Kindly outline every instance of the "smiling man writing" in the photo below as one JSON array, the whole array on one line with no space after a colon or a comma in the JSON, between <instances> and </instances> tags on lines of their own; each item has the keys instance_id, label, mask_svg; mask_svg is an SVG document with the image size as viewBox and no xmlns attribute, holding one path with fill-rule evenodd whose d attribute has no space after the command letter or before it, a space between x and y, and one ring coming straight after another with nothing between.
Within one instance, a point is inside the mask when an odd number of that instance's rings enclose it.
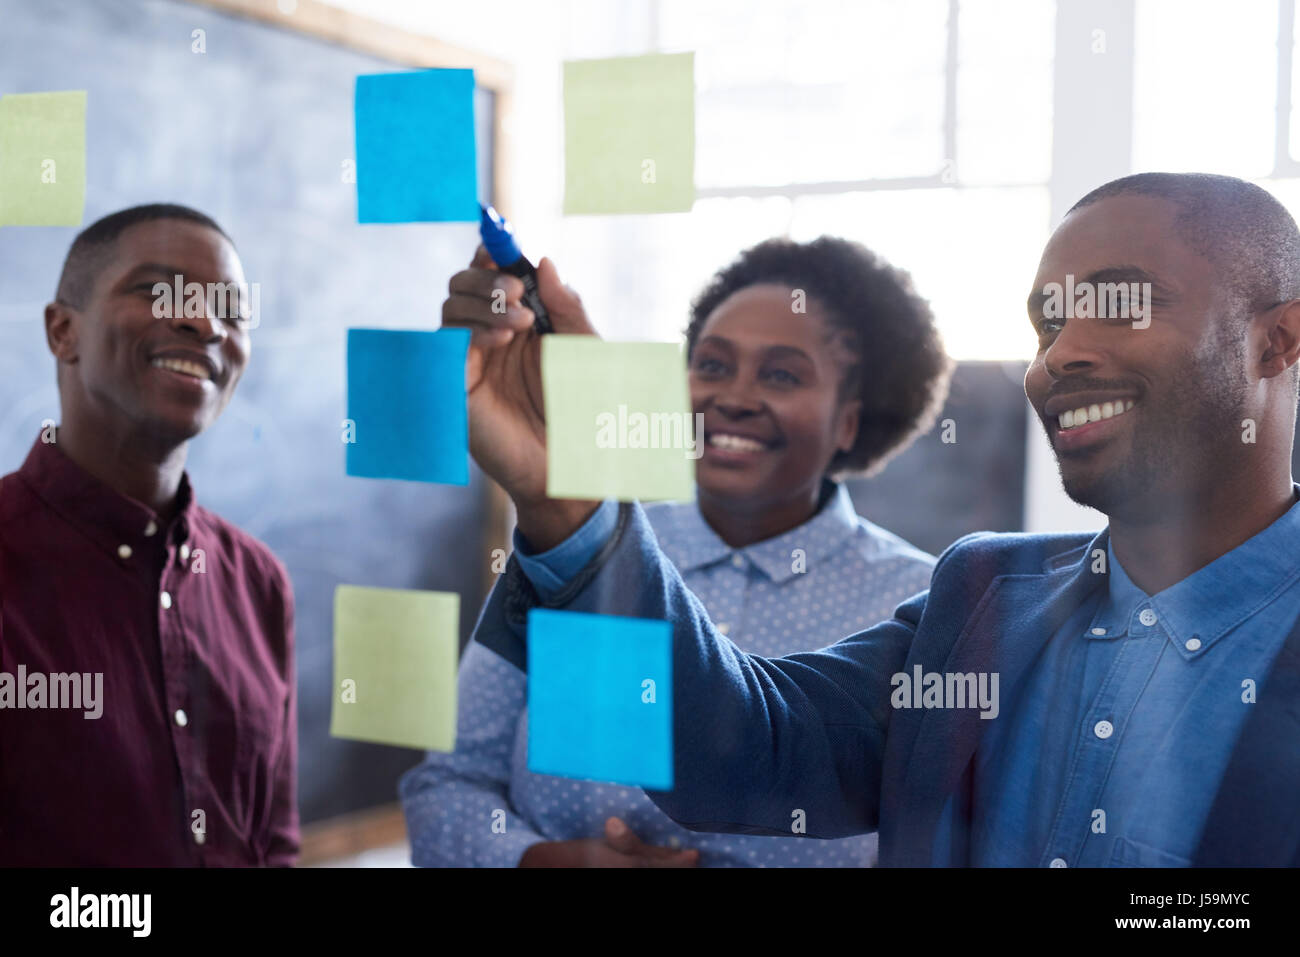
<instances>
[{"instance_id":1,"label":"smiling man writing","mask_svg":"<svg viewBox=\"0 0 1300 957\"><path fill-rule=\"evenodd\" d=\"M45 307L46 340L57 361L62 424L41 434L19 471L0 479L0 671L103 673L102 719L88 722L79 711L46 708L4 712L0 719L0 866L90 865L95 866L266 865L293 863L298 847L292 592L285 570L266 547L197 504L184 468L188 442L213 423L228 403L248 361L251 345L246 310L174 309L157 318L155 286L175 279L244 288L242 266L231 241L213 220L186 207L152 204L115 213L86 228L69 250L54 302Z\"/></svg>"},{"instance_id":2,"label":"smiling man writing","mask_svg":"<svg viewBox=\"0 0 1300 957\"><path fill-rule=\"evenodd\" d=\"M639 505L610 512L594 503L545 499L545 426L535 411L537 344L526 308L462 323L475 329L468 370L472 451L513 497L528 563L512 558L478 625L476 640L517 655L529 608L539 605L593 611L600 596L624 596L617 612L673 624L675 789L649 796L688 829L789 835L792 812L803 811L808 837L829 838L879 830L881 864L910 866L1298 865L1300 853L1300 490L1290 476L1300 354L1300 235L1290 214L1263 190L1238 179L1203 175L1143 174L1109 183L1080 200L1049 240L1034 280L1030 319L1039 343L1024 386L1055 450L1067 494L1106 513L1110 525L1095 535L968 535L941 555L927 590L898 606L893 618L820 651L773 658L745 653L720 634L660 549ZM1041 291L1071 275L1084 281L1151 281L1150 324L1135 329L1131 316L1050 318L1040 313ZM1002 707L991 721L976 707L946 707L943 698L908 709L890 702L893 675L999 675ZM550 310L557 332L592 334L577 300Z\"/></svg>"},{"instance_id":3,"label":"smiling man writing","mask_svg":"<svg viewBox=\"0 0 1300 957\"><path fill-rule=\"evenodd\" d=\"M928 582L935 560L857 513L840 476L877 470L932 424L948 391L949 363L928 304L913 288L910 277L861 245L825 235L807 244L774 238L747 249L710 279L691 306L685 340L697 462L695 502L653 504L644 511L658 543L729 641L745 651L773 657L817 648L812 620L828 631L852 632L879 619ZM461 708L454 754L432 753L400 783L415 864L428 865L613 866L873 866L877 856L873 834L831 842L801 843L764 837L690 834L668 819L639 790L532 773L527 767L527 660L494 653L475 641L460 661L458 701ZM498 272L473 266L450 281L463 295L444 312L444 321L489 312ZM505 834L476 827L500 808L509 815ZM555 287L553 266L545 259L538 273L543 294ZM624 596L611 593L605 603L617 613ZM616 523L617 505L603 505L609 525Z\"/></svg>"}]
</instances>

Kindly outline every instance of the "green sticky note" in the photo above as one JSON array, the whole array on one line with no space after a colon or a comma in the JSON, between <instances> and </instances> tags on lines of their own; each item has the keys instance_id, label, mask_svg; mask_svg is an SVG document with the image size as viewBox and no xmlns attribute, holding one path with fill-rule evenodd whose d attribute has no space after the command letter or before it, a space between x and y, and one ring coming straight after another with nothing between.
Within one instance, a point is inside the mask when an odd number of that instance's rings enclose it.
<instances>
[{"instance_id":1,"label":"green sticky note","mask_svg":"<svg viewBox=\"0 0 1300 957\"><path fill-rule=\"evenodd\" d=\"M334 682L331 735L376 743L449 752L454 750L457 708L457 671L459 595L451 593L341 585L335 591L334 640Z\"/></svg>"},{"instance_id":2,"label":"green sticky note","mask_svg":"<svg viewBox=\"0 0 1300 957\"><path fill-rule=\"evenodd\" d=\"M86 177L85 128L87 95L85 91L4 95L0 99L0 225L77 226L83 221Z\"/></svg>"},{"instance_id":3,"label":"green sticky note","mask_svg":"<svg viewBox=\"0 0 1300 957\"><path fill-rule=\"evenodd\" d=\"M564 67L565 160L565 214L644 213L690 211L694 200L694 92L693 53L565 62Z\"/></svg>"},{"instance_id":4,"label":"green sticky note","mask_svg":"<svg viewBox=\"0 0 1300 957\"><path fill-rule=\"evenodd\" d=\"M690 404L684 356L675 344L607 342L592 336L549 335L542 337L542 378L547 429L547 495L552 498L643 500L657 499L690 500L694 493L694 467L703 445Z\"/></svg>"}]
</instances>

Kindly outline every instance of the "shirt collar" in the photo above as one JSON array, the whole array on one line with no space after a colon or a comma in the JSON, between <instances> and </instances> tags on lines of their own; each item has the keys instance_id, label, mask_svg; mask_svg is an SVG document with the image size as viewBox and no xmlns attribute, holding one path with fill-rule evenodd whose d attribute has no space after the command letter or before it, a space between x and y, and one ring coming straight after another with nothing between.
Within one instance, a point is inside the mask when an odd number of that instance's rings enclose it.
<instances>
[{"instance_id":1,"label":"shirt collar","mask_svg":"<svg viewBox=\"0 0 1300 957\"><path fill-rule=\"evenodd\" d=\"M169 526L165 528L157 513L143 504L118 492L74 463L54 442L47 443L38 438L17 474L46 504L99 546L125 562L151 547L187 541L190 534L193 493L187 474L183 474L178 488L177 509Z\"/></svg>"},{"instance_id":2,"label":"shirt collar","mask_svg":"<svg viewBox=\"0 0 1300 957\"><path fill-rule=\"evenodd\" d=\"M1295 501L1285 514L1255 536L1158 594L1149 596L1131 580L1115 556L1109 542L1107 548L1110 572L1107 592L1088 632L1088 638L1115 638L1145 626L1140 618L1147 608L1156 616L1151 626L1161 626L1185 658L1195 658L1260 609L1300 575L1300 565L1296 558L1296 543L1300 538L1300 501ZM1293 496L1300 500L1300 484L1293 483Z\"/></svg>"},{"instance_id":3,"label":"shirt collar","mask_svg":"<svg viewBox=\"0 0 1300 957\"><path fill-rule=\"evenodd\" d=\"M721 539L703 517L696 502L693 507L674 510L672 535L665 535L664 552L683 573L728 560L747 566L751 564L775 583L780 584L837 552L857 529L859 520L848 491L842 484L825 480L822 493L822 506L811 519L780 535L736 550Z\"/></svg>"}]
</instances>

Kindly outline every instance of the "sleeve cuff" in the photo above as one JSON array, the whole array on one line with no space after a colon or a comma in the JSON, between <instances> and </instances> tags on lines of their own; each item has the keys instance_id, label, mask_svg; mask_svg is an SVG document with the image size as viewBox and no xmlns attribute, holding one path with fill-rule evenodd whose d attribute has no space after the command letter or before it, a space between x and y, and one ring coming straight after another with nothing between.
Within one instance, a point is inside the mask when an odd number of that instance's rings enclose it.
<instances>
[{"instance_id":1,"label":"sleeve cuff","mask_svg":"<svg viewBox=\"0 0 1300 957\"><path fill-rule=\"evenodd\" d=\"M606 499L579 529L558 545L545 552L533 554L523 536L515 529L513 540L515 556L522 570L540 597L545 601L554 597L590 563L615 534L618 524L619 509L617 503Z\"/></svg>"}]
</instances>

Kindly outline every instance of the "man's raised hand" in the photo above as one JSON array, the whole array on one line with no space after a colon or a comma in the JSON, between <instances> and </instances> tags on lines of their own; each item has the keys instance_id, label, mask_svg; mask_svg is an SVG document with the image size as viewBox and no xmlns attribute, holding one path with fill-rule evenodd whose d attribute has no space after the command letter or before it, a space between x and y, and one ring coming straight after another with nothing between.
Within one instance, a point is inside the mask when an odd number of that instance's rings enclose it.
<instances>
[{"instance_id":1,"label":"man's raised hand","mask_svg":"<svg viewBox=\"0 0 1300 957\"><path fill-rule=\"evenodd\" d=\"M595 502L546 499L546 427L541 382L541 337L533 329L534 314L523 303L524 284L519 278L500 272L480 245L469 268L453 275L442 311L443 327L470 328L471 340L466 367L470 451L478 465L504 488L515 503L520 530L536 550L548 549L570 535L595 508ZM557 334L595 335L577 294L562 283L552 262L544 257L537 267L538 291Z\"/></svg>"}]
</instances>

